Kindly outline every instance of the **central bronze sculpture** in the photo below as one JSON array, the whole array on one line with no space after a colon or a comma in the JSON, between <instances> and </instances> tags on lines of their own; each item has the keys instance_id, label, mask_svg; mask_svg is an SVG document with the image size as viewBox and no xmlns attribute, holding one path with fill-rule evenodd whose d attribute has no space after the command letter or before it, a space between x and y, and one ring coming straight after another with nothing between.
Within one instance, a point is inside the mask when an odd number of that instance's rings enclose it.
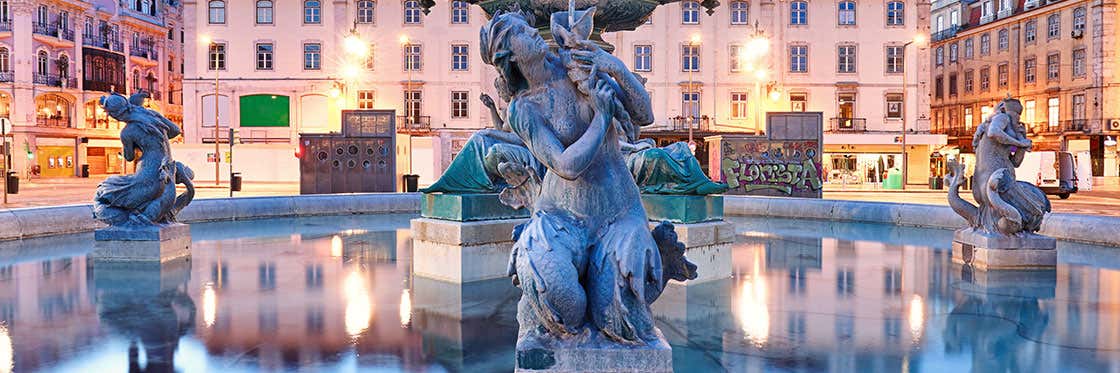
<instances>
[{"instance_id":1,"label":"central bronze sculpture","mask_svg":"<svg viewBox=\"0 0 1120 373\"><path fill-rule=\"evenodd\" d=\"M517 364L519 369L574 369L580 365L612 360L616 367L640 368L643 360L655 359L651 370L671 369L670 349L654 323L650 307L671 278L682 281L696 277L695 267L685 259L672 225L664 222L651 232L624 147L632 147L638 126L653 122L649 97L640 79L626 68L622 62L588 39L595 10L553 13L550 29L560 48L555 52L521 12L497 13L481 30L480 48L484 62L497 69L499 92L510 99L508 111L498 130L486 131L476 143L475 167L485 168L488 172L474 175L487 192L488 173L501 176L503 203L531 208L531 219L517 228L508 271L523 292L518 307L519 330ZM611 353L621 351L636 352L625 356Z\"/></svg>"}]
</instances>

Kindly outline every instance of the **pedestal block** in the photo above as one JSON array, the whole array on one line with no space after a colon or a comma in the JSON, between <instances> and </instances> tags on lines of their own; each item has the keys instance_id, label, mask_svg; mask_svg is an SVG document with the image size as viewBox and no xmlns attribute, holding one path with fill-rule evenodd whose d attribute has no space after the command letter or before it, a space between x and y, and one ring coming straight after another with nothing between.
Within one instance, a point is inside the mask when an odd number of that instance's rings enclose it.
<instances>
[{"instance_id":1,"label":"pedestal block","mask_svg":"<svg viewBox=\"0 0 1120 373\"><path fill-rule=\"evenodd\" d=\"M413 273L417 276L455 283L459 283L508 277L507 270L510 252L513 244L512 231L516 225L523 223L526 219L511 219L461 222L426 218L418 218L411 221L413 240Z\"/></svg>"},{"instance_id":2,"label":"pedestal block","mask_svg":"<svg viewBox=\"0 0 1120 373\"><path fill-rule=\"evenodd\" d=\"M94 235L96 240L93 251L89 255L90 259L96 261L123 261L127 262L138 261L166 262L190 256L191 239L189 225L178 223L174 223L163 226L156 226L141 228L126 228L110 227L96 230Z\"/></svg>"},{"instance_id":3,"label":"pedestal block","mask_svg":"<svg viewBox=\"0 0 1120 373\"><path fill-rule=\"evenodd\" d=\"M652 221L662 221L667 220L674 223L694 223L723 220L724 203L722 195L671 195L643 194L641 198L648 217Z\"/></svg>"},{"instance_id":4,"label":"pedestal block","mask_svg":"<svg viewBox=\"0 0 1120 373\"><path fill-rule=\"evenodd\" d=\"M526 218L530 216L528 208L514 209L501 203L497 194L455 194L430 193L424 194L421 206L421 217L453 221L475 221Z\"/></svg>"},{"instance_id":5,"label":"pedestal block","mask_svg":"<svg viewBox=\"0 0 1120 373\"><path fill-rule=\"evenodd\" d=\"M518 341L515 372L547 372L551 373L568 372L599 372L668 373L673 372L673 352L668 342L663 338L645 345L633 346L621 346L605 341L601 333L593 333L585 331L589 335L577 339L583 343L577 346L569 346L570 343L556 342L546 338L537 339L529 338Z\"/></svg>"},{"instance_id":6,"label":"pedestal block","mask_svg":"<svg viewBox=\"0 0 1120 373\"><path fill-rule=\"evenodd\" d=\"M953 246L953 261L960 264L968 264L978 270L1001 269L1051 269L1055 267L1057 262L1056 239L1032 233L1025 233L1015 236L1006 236L977 231L971 228L965 228L955 232Z\"/></svg>"},{"instance_id":7,"label":"pedestal block","mask_svg":"<svg viewBox=\"0 0 1120 373\"><path fill-rule=\"evenodd\" d=\"M472 372L487 372L512 371L514 367L514 347L517 337L516 307L521 291L505 278L457 284L421 277L414 277L412 284L414 295L412 299L412 328L422 333L425 343L425 352L451 371Z\"/></svg>"}]
</instances>

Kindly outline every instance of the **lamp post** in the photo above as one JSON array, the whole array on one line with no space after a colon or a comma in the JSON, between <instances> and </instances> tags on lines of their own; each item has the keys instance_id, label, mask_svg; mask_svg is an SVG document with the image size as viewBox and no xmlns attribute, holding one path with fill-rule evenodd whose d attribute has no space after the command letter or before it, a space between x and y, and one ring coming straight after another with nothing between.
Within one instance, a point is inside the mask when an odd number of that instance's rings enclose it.
<instances>
[{"instance_id":1,"label":"lamp post","mask_svg":"<svg viewBox=\"0 0 1120 373\"><path fill-rule=\"evenodd\" d=\"M919 34L909 41L903 44L902 49L903 61L902 83L903 87L902 94L902 100L903 108L901 144L902 150L902 176L901 189L906 191L906 186L908 182L908 163L907 140L907 118L909 110L907 110L907 103L908 93L907 78L908 72L906 66L907 59L906 54L907 48L912 44L920 44L924 43L924 36Z\"/></svg>"},{"instance_id":2,"label":"lamp post","mask_svg":"<svg viewBox=\"0 0 1120 373\"><path fill-rule=\"evenodd\" d=\"M220 186L220 163L221 159L220 148L219 97L219 83L220 85L219 74L220 70L219 61L217 58L217 50L218 44L212 40L209 36L202 36L201 41L208 47L207 60L208 64L212 64L214 75L214 123L213 138L214 140L215 186ZM214 53L214 60L210 62L210 54Z\"/></svg>"},{"instance_id":3,"label":"lamp post","mask_svg":"<svg viewBox=\"0 0 1120 373\"><path fill-rule=\"evenodd\" d=\"M694 122L698 115L699 107L699 94L695 90L693 76L693 72L698 68L699 60L699 51L694 49L700 44L701 38L700 34L693 34L690 39L688 45L690 50L689 59L688 80L688 93L690 101L689 110L690 108L688 128L689 141L688 142L690 148L695 152L696 147L693 135L693 130Z\"/></svg>"}]
</instances>

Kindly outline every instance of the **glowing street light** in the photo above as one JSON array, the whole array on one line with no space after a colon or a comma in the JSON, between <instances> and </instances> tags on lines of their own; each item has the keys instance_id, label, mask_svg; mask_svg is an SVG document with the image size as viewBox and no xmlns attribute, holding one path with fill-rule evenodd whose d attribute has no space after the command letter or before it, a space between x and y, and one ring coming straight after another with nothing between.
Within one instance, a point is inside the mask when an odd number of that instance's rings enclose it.
<instances>
[{"instance_id":1,"label":"glowing street light","mask_svg":"<svg viewBox=\"0 0 1120 373\"><path fill-rule=\"evenodd\" d=\"M352 33L344 39L344 51L351 56L361 58L368 56L369 52L369 45L356 34Z\"/></svg>"},{"instance_id":2,"label":"glowing street light","mask_svg":"<svg viewBox=\"0 0 1120 373\"><path fill-rule=\"evenodd\" d=\"M359 67L352 63L347 63L342 66L341 71L341 75L348 80L352 80L356 78L360 75L361 71Z\"/></svg>"}]
</instances>

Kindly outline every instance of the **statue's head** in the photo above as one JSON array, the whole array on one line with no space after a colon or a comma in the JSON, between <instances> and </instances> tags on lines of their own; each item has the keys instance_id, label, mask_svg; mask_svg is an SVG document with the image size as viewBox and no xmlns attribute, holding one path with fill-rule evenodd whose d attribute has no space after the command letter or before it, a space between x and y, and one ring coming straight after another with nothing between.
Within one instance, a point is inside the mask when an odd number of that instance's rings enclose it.
<instances>
[{"instance_id":1,"label":"statue's head","mask_svg":"<svg viewBox=\"0 0 1120 373\"><path fill-rule=\"evenodd\" d=\"M1003 112L1018 117L1023 111L1023 106L1021 102L1017 99L1011 98L1010 97L1003 100L999 105L1003 107Z\"/></svg>"},{"instance_id":2,"label":"statue's head","mask_svg":"<svg viewBox=\"0 0 1120 373\"><path fill-rule=\"evenodd\" d=\"M484 25L480 33L480 48L482 60L487 64L495 67L511 87L518 87L522 84L524 79L518 66L520 64L542 63L549 52L548 44L540 36L536 29L531 26L523 15L518 12L496 14ZM516 92L517 88L510 91Z\"/></svg>"},{"instance_id":3,"label":"statue's head","mask_svg":"<svg viewBox=\"0 0 1120 373\"><path fill-rule=\"evenodd\" d=\"M128 99L118 93L113 92L109 95L103 96L99 99L99 103L108 114L115 119L121 120L123 118L131 111L132 107Z\"/></svg>"}]
</instances>

